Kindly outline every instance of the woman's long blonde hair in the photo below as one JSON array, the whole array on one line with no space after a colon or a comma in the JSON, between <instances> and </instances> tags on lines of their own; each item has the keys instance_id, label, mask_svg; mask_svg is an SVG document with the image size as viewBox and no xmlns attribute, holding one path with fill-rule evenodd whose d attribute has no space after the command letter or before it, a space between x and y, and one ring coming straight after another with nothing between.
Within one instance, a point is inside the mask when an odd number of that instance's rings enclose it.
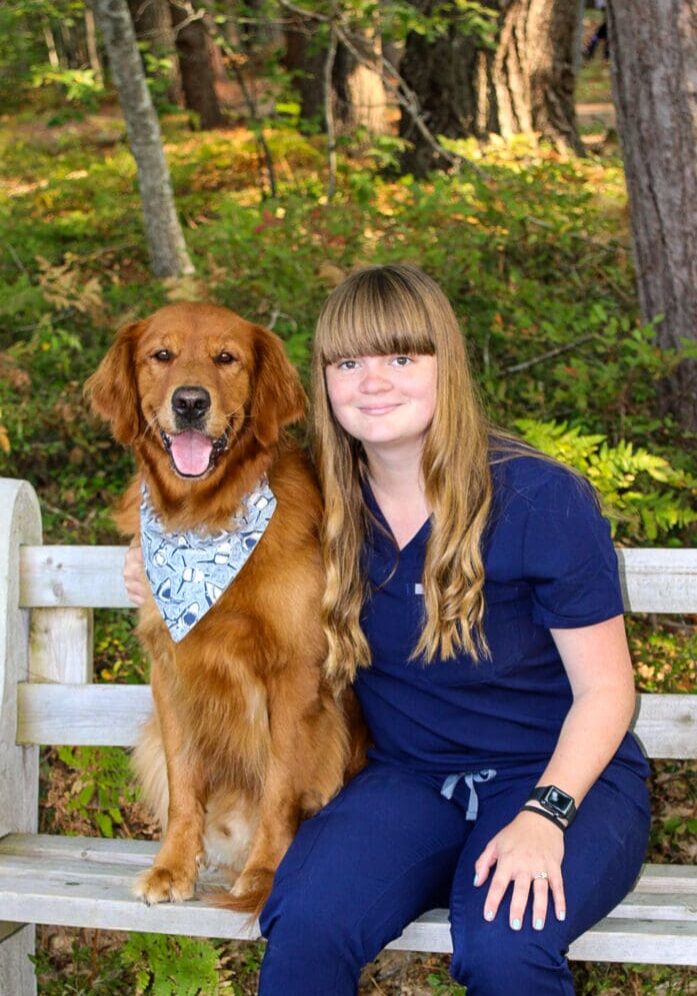
<instances>
[{"instance_id":1,"label":"woman's long blonde hair","mask_svg":"<svg viewBox=\"0 0 697 996\"><path fill-rule=\"evenodd\" d=\"M463 650L476 658L488 652L482 627L484 573L481 546L491 503L492 490L489 466L489 428L474 385L461 332L449 301L436 283L416 267L405 265L369 266L351 274L327 299L318 318L313 350L314 428L316 458L325 500L322 547L327 579L322 607L323 621L329 642L327 674L337 682L352 681L359 667L370 665L370 650L360 625L360 613L368 591L362 554L369 518L360 487L367 468L361 444L343 430L334 417L327 398L325 367L341 358L366 355L427 354L437 357L437 397L433 420L425 438L421 464L426 498L432 514L423 575L425 625L412 656L431 661L437 655L448 658Z\"/></svg>"}]
</instances>

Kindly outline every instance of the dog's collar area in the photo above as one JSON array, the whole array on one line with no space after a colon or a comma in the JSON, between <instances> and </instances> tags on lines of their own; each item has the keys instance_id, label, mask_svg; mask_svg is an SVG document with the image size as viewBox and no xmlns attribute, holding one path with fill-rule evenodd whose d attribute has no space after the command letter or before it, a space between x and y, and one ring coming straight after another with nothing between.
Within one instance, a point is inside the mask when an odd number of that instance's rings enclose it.
<instances>
[{"instance_id":1,"label":"dog's collar area","mask_svg":"<svg viewBox=\"0 0 697 996\"><path fill-rule=\"evenodd\" d=\"M168 531L153 506L147 486L143 481L140 506L141 540L146 574L156 603L174 642L182 640L215 603L237 576L255 549L274 513L277 502L266 478L262 478L256 488L244 496L228 527L211 535L194 530L178 532Z\"/></svg>"}]
</instances>

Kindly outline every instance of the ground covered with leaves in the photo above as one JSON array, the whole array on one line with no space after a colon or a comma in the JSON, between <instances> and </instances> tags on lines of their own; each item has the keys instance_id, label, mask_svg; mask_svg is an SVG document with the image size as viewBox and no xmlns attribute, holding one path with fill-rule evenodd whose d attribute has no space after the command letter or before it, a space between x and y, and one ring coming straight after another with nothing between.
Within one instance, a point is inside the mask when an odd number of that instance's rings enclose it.
<instances>
[{"instance_id":1,"label":"ground covered with leaves","mask_svg":"<svg viewBox=\"0 0 697 996\"><path fill-rule=\"evenodd\" d=\"M341 148L337 194L328 201L323 139L279 125L267 129L280 186L276 200L260 197L260 158L254 137L243 124L213 133L192 133L182 115L163 118L165 146L196 277L158 282L149 273L131 156L118 110L106 103L95 113L58 115L51 105L0 119L0 226L5 233L0 258L0 474L30 479L41 497L47 542L116 542L109 510L133 469L129 457L88 413L81 386L101 358L116 328L173 299L210 299L274 329L306 379L313 322L327 291L360 262L414 261L440 280L461 321L491 417L587 473L600 491L618 543L630 545L695 545L695 440L681 432L660 407L660 383L678 357L653 345L652 330L638 323L621 161L611 153L570 160L526 140L462 145L472 166L419 183L391 174L394 150L388 141ZM262 945L41 928L37 964L40 994L254 994ZM42 831L113 836L148 836L156 832L130 785L126 752L116 748L52 748L42 752ZM665 691L693 691L697 645L695 619L629 621L638 688ZM654 817L649 860L691 863L697 858L697 774L690 764L656 764L653 777ZM385 952L364 973L360 994L455 994L464 991L449 980L446 957ZM575 964L578 993L685 994L697 991L690 969ZM100 682L146 682L148 669L133 638L131 613L96 613L95 677Z\"/></svg>"}]
</instances>

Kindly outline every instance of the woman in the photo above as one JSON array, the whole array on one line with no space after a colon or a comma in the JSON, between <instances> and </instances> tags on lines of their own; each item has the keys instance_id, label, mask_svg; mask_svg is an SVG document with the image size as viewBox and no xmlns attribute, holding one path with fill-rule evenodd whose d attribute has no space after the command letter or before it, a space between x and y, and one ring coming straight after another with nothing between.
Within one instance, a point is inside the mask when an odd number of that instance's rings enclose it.
<instances>
[{"instance_id":1,"label":"woman","mask_svg":"<svg viewBox=\"0 0 697 996\"><path fill-rule=\"evenodd\" d=\"M564 953L571 942L622 900L639 871L648 833L647 765L627 729L635 703L614 549L591 490L578 476L488 426L479 405L454 313L438 285L412 266L383 266L356 271L330 295L319 317L314 346L315 453L325 499L323 549L328 581L322 610L329 641L328 671L338 682L353 681L373 740L369 764L326 808L302 825L278 871L260 923L268 944L260 979L261 996L353 996L361 968L414 918L433 906L449 906L453 944L452 975L474 996L572 994L572 978Z\"/></svg>"}]
</instances>

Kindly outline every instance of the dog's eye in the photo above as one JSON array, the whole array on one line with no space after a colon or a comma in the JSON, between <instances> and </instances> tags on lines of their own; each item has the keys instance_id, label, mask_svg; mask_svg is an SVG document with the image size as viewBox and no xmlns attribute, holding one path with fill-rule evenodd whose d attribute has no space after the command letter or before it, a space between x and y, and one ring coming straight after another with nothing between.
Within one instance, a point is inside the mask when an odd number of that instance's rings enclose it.
<instances>
[{"instance_id":1,"label":"dog's eye","mask_svg":"<svg viewBox=\"0 0 697 996\"><path fill-rule=\"evenodd\" d=\"M161 349L153 354L153 358L159 362L165 363L169 362L173 358L172 354L169 350L165 349Z\"/></svg>"},{"instance_id":2,"label":"dog's eye","mask_svg":"<svg viewBox=\"0 0 697 996\"><path fill-rule=\"evenodd\" d=\"M224 351L215 356L215 361L217 364L224 365L230 364L235 362L236 358L230 352Z\"/></svg>"}]
</instances>

